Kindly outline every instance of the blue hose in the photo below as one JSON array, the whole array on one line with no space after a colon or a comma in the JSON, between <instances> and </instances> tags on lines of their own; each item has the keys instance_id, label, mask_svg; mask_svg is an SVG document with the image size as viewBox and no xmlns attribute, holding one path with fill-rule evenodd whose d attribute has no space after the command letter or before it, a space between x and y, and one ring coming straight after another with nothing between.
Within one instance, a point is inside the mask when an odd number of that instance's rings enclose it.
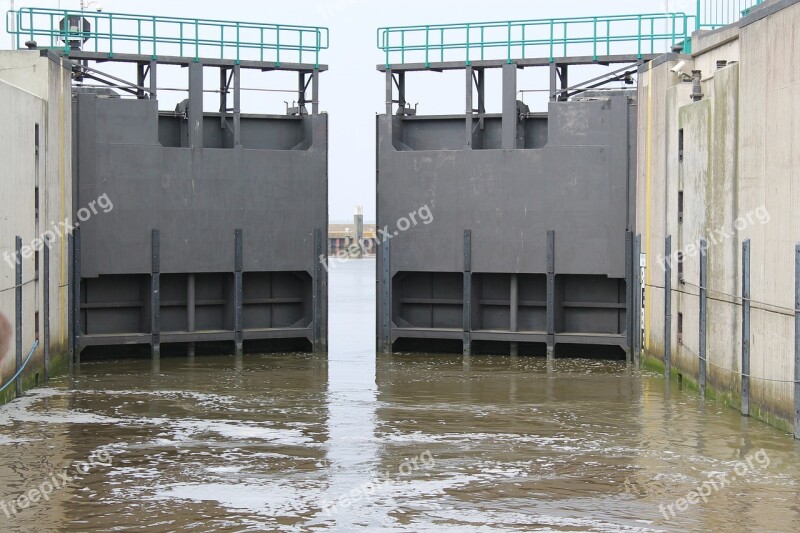
<instances>
[{"instance_id":1,"label":"blue hose","mask_svg":"<svg viewBox=\"0 0 800 533\"><path fill-rule=\"evenodd\" d=\"M0 388L0 393L4 392L12 383L14 383L24 370L31 358L33 354L39 343L38 338L34 343L26 359L19 370L16 373L7 383Z\"/></svg>"}]
</instances>

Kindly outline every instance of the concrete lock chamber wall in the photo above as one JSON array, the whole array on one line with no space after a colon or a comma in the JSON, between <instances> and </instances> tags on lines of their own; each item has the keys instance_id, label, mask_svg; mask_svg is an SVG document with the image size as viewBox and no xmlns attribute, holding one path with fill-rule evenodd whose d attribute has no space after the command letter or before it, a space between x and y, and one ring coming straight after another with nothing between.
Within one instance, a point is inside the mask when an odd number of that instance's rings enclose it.
<instances>
[{"instance_id":1,"label":"concrete lock chamber wall","mask_svg":"<svg viewBox=\"0 0 800 533\"><path fill-rule=\"evenodd\" d=\"M633 356L635 346L638 258L635 252L636 90L606 90L610 81L631 84L638 65L655 58L655 49L684 39L689 28L685 19L672 26L673 34L639 34L626 49L622 25L642 20L611 17L600 21L609 38L599 44L579 35L587 20L577 19L386 28L378 31L378 45L387 58L377 69L385 74L386 112L377 117L377 227L384 230L377 257L377 343L379 351L417 349L518 354ZM465 101L465 114L421 116L410 105L408 74L429 72L432 77L443 71L462 71L465 89L451 96ZM533 113L519 98L518 73L538 67L550 69L549 103L547 113ZM396 232L398 221L425 205L434 221ZM601 76L571 85L567 77L587 64L608 67ZM491 89L502 91L502 113L486 113L485 102ZM501 69L501 87L487 87L487 72L492 69ZM659 19L646 27L664 26Z\"/></svg>"},{"instance_id":2,"label":"concrete lock chamber wall","mask_svg":"<svg viewBox=\"0 0 800 533\"><path fill-rule=\"evenodd\" d=\"M327 215L328 119L319 109L319 77L328 67L319 64L319 51L328 47L326 28L217 21L203 21L116 14L67 13L91 25L61 41L52 27L66 12L32 8L20 11L18 23L44 42L27 44L43 54L58 54L73 61L73 215L77 225L72 240L70 334L74 356L110 352L118 355L122 346L158 357L163 349L183 353L281 349L325 351L327 346L327 277L325 272ZM242 109L243 91L274 91L273 72L281 72L295 80L286 114L254 114ZM188 97L173 110L159 109L158 93L165 84L157 76L166 66L180 66L188 76ZM219 97L217 112L204 111L203 100L208 92ZM259 85L244 88L241 81L244 71L258 72Z\"/></svg>"}]
</instances>

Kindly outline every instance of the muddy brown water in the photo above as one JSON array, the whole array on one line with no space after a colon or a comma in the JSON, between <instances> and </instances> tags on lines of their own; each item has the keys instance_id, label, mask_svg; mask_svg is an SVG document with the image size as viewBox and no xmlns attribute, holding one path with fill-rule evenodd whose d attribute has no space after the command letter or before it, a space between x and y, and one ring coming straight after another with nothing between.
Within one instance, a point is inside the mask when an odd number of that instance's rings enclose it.
<instances>
[{"instance_id":1,"label":"muddy brown water","mask_svg":"<svg viewBox=\"0 0 800 533\"><path fill-rule=\"evenodd\" d=\"M586 359L557 360L549 370L544 359L407 354L374 357L374 260L338 264L331 272L330 357L301 354L259 355L162 359L157 369L147 360L123 360L83 364L73 376L61 377L0 409L0 531L287 531L383 529L411 531L800 531L800 445L782 432L672 385L668 391L661 375L631 368L623 362Z\"/></svg>"}]
</instances>

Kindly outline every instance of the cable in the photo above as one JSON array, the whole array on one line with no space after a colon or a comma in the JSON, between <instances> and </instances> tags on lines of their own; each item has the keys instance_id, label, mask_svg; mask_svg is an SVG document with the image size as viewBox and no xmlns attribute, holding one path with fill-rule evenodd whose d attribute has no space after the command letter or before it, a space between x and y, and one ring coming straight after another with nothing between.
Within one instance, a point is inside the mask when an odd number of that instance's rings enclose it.
<instances>
[{"instance_id":1,"label":"cable","mask_svg":"<svg viewBox=\"0 0 800 533\"><path fill-rule=\"evenodd\" d=\"M708 292L717 294L731 298L728 300L707 296L709 300L741 306L743 301L750 301L754 309L788 317L795 317L795 313L800 311L800 309L794 309L755 300L751 298L747 299L740 296L705 288ZM683 291L673 287L671 291L681 294L699 297L698 293ZM703 289L703 287L685 281L680 283L699 289ZM663 286L645 283L644 286L664 290Z\"/></svg>"},{"instance_id":2,"label":"cable","mask_svg":"<svg viewBox=\"0 0 800 533\"><path fill-rule=\"evenodd\" d=\"M23 287L28 284L38 280L38 278L33 278L23 283L20 285L16 285L3 289L0 290L0 293L8 291L13 290L19 287Z\"/></svg>"},{"instance_id":3,"label":"cable","mask_svg":"<svg viewBox=\"0 0 800 533\"><path fill-rule=\"evenodd\" d=\"M38 338L34 343L26 359L20 368L10 380L4 385L0 389L0 393L4 392L12 383L14 383L24 370L31 358L33 354L39 343Z\"/></svg>"},{"instance_id":4,"label":"cable","mask_svg":"<svg viewBox=\"0 0 800 533\"><path fill-rule=\"evenodd\" d=\"M704 359L699 357L699 355L684 344L681 344L687 352L692 355L696 356L698 360L703 361L710 365L732 374L740 375L742 377L748 377L753 380L789 384L798 384L800 381L790 380L784 380L760 377L756 376L744 374L736 370L724 367L713 362L706 358Z\"/></svg>"}]
</instances>

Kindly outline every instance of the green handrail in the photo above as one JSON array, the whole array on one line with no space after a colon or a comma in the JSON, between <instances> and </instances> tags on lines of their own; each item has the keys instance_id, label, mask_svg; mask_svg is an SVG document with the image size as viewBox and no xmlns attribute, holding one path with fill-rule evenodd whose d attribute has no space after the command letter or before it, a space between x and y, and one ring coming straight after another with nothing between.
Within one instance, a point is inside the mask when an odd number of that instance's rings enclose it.
<instances>
[{"instance_id":1,"label":"green handrail","mask_svg":"<svg viewBox=\"0 0 800 533\"><path fill-rule=\"evenodd\" d=\"M701 29L711 29L727 25L736 22L741 18L748 15L753 8L758 5L764 3L765 0L697 0L697 13L698 27Z\"/></svg>"},{"instance_id":2,"label":"green handrail","mask_svg":"<svg viewBox=\"0 0 800 533\"><path fill-rule=\"evenodd\" d=\"M302 64L304 53L313 55L315 68L319 66L320 51L329 47L329 29L324 27L197 19L40 8L23 8L6 14L6 30L15 36L18 49L22 39L43 40L39 47L62 48L67 56L71 50L70 41L86 41L81 50L104 53L111 59L115 53L124 53L128 42L131 53L149 55L156 60L158 56L175 55L184 56L184 48L196 62L202 57L216 57L233 60L238 64L243 60L274 61L278 67L284 61L295 59ZM84 29L83 20L92 25L88 31ZM231 39L226 34L236 36Z\"/></svg>"},{"instance_id":3,"label":"green handrail","mask_svg":"<svg viewBox=\"0 0 800 533\"><path fill-rule=\"evenodd\" d=\"M682 41L686 50L690 51L690 34L696 27L696 16L677 12L598 17L553 18L548 19L389 27L379 28L377 32L377 46L384 53L386 68L391 68L392 61L399 58L403 64L412 56L420 57L427 69L433 61L463 61L468 67L473 60L471 52L474 48L480 50L481 59L485 59L485 52L490 49L498 49L495 59L502 59L509 63L516 59L535 57L546 57L554 63L556 46L565 56L586 55L597 61L603 48L606 55L633 53L640 59L647 49L654 54L657 45L669 46Z\"/></svg>"}]
</instances>

